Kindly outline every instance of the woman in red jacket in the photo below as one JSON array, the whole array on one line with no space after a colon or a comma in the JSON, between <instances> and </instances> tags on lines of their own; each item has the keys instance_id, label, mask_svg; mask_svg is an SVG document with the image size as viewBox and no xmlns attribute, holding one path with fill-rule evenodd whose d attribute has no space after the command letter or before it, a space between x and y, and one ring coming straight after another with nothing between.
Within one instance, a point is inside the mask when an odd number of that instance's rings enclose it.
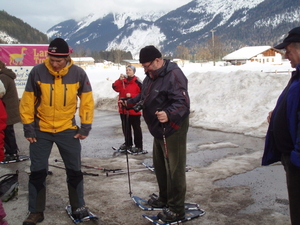
<instances>
[{"instance_id":1,"label":"woman in red jacket","mask_svg":"<svg viewBox=\"0 0 300 225\"><path fill-rule=\"evenodd\" d=\"M125 143L120 146L120 150L125 150L123 151L129 150L135 153L142 152L143 150L142 136L141 123L140 119L141 117L141 112L135 112L132 108L128 109L122 106L122 104L118 103L119 111L122 124L122 128L125 139ZM128 65L126 68L126 75L121 74L119 79L114 82L112 86L115 91L119 93L119 100L118 102L122 99L133 98L141 92L141 88L142 82L135 76L136 68L132 65ZM133 147L132 128L133 128L134 137L134 141L135 147Z\"/></svg>"}]
</instances>

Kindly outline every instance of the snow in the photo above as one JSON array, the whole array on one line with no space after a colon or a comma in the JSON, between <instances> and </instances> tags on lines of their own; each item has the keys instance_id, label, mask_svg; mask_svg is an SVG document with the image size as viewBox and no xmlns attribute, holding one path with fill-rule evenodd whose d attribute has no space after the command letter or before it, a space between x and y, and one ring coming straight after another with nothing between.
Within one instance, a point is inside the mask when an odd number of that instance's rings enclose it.
<instances>
[{"instance_id":1,"label":"snow","mask_svg":"<svg viewBox=\"0 0 300 225\"><path fill-rule=\"evenodd\" d=\"M5 32L4 31L0 31L0 39L9 44L15 43L19 43L20 42L16 39L10 36Z\"/></svg>"},{"instance_id":2,"label":"snow","mask_svg":"<svg viewBox=\"0 0 300 225\"><path fill-rule=\"evenodd\" d=\"M148 26L148 25L144 23L137 26L130 36L126 37L124 37L120 41L118 36L114 39L108 43L107 51L114 49L121 49L125 51L130 51L133 57L133 58L137 59L139 54L139 49L147 45L153 45L159 47L160 47L160 43L162 43L165 39L166 41L166 36L161 32L160 28L154 25Z\"/></svg>"},{"instance_id":3,"label":"snow","mask_svg":"<svg viewBox=\"0 0 300 225\"><path fill-rule=\"evenodd\" d=\"M198 0L197 3L197 7L189 9L188 12L198 13L202 13L205 12L209 14L213 15L209 22L213 21L218 14L222 14L223 18L223 19L218 25L218 26L222 26L224 24L231 18L233 14L239 10L243 9L245 15L247 14L248 10L255 7L265 0L240 1L236 1L236 0L231 1L217 0L210 2L212 1L204 1ZM202 26L203 27L200 22L199 26L199 30ZM194 26L195 29L198 26Z\"/></svg>"},{"instance_id":4,"label":"snow","mask_svg":"<svg viewBox=\"0 0 300 225\"><path fill-rule=\"evenodd\" d=\"M257 137L264 137L268 125L266 120L268 112L272 110L280 93L288 82L292 69L289 62L285 62L280 65L273 65L257 63L249 63L239 66L225 66L224 62L213 66L212 63L202 64L189 63L191 64L179 65L187 77L189 82L189 91L191 106L190 125L196 127L221 131L239 133ZM115 106L112 102L116 101L118 93L114 92L111 86L114 81L125 71L125 66L121 67L112 67L108 68L103 65L99 66L89 67L86 70L92 85L96 104L102 109L114 110ZM142 68L137 68L136 76L143 80L145 76ZM99 105L98 102L109 102L110 104Z\"/></svg>"},{"instance_id":5,"label":"snow","mask_svg":"<svg viewBox=\"0 0 300 225\"><path fill-rule=\"evenodd\" d=\"M114 13L114 22L118 27L118 29L121 29L129 21L139 20L141 19L147 21L151 21L153 22L167 13L166 11L159 11L155 10L155 11L145 13L140 11L136 12L128 12L128 11L121 13Z\"/></svg>"}]
</instances>

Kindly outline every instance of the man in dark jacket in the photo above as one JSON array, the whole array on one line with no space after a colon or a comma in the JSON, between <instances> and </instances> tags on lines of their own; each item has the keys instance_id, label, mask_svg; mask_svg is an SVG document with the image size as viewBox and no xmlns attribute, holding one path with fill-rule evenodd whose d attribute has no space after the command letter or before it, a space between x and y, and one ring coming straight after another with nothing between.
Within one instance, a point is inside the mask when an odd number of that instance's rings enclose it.
<instances>
[{"instance_id":1,"label":"man in dark jacket","mask_svg":"<svg viewBox=\"0 0 300 225\"><path fill-rule=\"evenodd\" d=\"M156 173L159 189L159 199L151 198L148 202L154 207L169 206L157 215L162 220L166 222L173 222L185 218L184 200L185 202L186 184L185 170L186 164L186 141L189 124L189 112L190 103L187 89L188 83L187 79L177 64L164 59L159 51L153 46L145 46L140 52L139 59L147 76L143 81L141 94L135 98L127 100L127 104L137 103L143 110L143 116L150 132L154 136L153 149L153 163Z\"/></svg>"},{"instance_id":2,"label":"man in dark jacket","mask_svg":"<svg viewBox=\"0 0 300 225\"><path fill-rule=\"evenodd\" d=\"M19 149L17 144L16 139L14 128L14 124L21 122L19 110L19 100L17 91L15 83L16 75L12 70L6 67L4 62L0 61L0 79L4 85L6 90L6 94L4 95L2 99L6 109L7 115L7 125L5 131L4 129L5 135L4 139L5 143L5 156L4 161L18 160L18 153Z\"/></svg>"},{"instance_id":3,"label":"man in dark jacket","mask_svg":"<svg viewBox=\"0 0 300 225\"><path fill-rule=\"evenodd\" d=\"M284 167L286 174L287 186L289 199L290 215L292 225L300 225L300 147L299 143L300 139L300 61L300 27L296 27L290 31L288 36L284 40L282 43L274 47L280 49L286 49L285 56L290 62L292 67L296 69L292 74L290 81L279 97L276 105L273 111L270 112L268 118L269 126L267 134L264 153L262 161L262 165L268 165L278 161L281 161Z\"/></svg>"}]
</instances>

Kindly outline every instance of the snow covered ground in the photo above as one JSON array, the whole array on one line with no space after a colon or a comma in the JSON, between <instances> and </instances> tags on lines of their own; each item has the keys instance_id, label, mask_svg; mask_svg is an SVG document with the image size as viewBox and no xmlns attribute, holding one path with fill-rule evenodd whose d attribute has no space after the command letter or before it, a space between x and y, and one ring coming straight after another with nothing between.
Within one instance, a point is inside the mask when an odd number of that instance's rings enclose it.
<instances>
[{"instance_id":1,"label":"snow covered ground","mask_svg":"<svg viewBox=\"0 0 300 225\"><path fill-rule=\"evenodd\" d=\"M234 132L259 137L263 137L267 128L266 118L268 114L273 108L279 95L288 81L292 70L290 63L286 61L281 65L270 65L258 63L250 63L239 66L225 66L225 62L219 63L214 67L212 63L202 64L198 64L190 63L183 66L179 65L189 80L189 92L191 104L191 126L228 132ZM112 90L111 84L119 77L120 73L125 73L125 67L119 67L105 68L101 64L94 67L88 67L86 70L92 84L97 107L108 110L115 109L116 104L115 99L118 94ZM137 68L136 76L143 80L145 76L142 68Z\"/></svg>"}]
</instances>

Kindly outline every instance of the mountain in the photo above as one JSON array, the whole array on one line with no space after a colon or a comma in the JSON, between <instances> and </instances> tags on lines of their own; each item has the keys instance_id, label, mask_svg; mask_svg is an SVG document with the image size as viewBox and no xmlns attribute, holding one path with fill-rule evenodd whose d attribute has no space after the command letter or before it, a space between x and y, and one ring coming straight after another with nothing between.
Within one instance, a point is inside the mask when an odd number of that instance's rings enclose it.
<instances>
[{"instance_id":1,"label":"mountain","mask_svg":"<svg viewBox=\"0 0 300 225\"><path fill-rule=\"evenodd\" d=\"M293 0L221 0L213 0L209 1L201 0L194 0L183 6L169 12L152 12L146 15L135 13L123 13L121 14L109 13L100 18L90 15L80 21L70 20L62 22L54 26L47 31L47 35L52 38L59 37L65 38L74 49L77 47L93 51L117 49L129 51L137 58L140 49L146 45L152 44L158 47L166 54L174 54L177 46L181 45L189 48L190 51L195 53L199 47L207 44L208 40L211 40L213 34L221 41L228 51L232 51L244 46L265 45L270 45L272 46L282 40L289 30L296 26L300 26L300 6L297 1Z\"/></svg>"},{"instance_id":2,"label":"mountain","mask_svg":"<svg viewBox=\"0 0 300 225\"><path fill-rule=\"evenodd\" d=\"M7 44L16 44L20 43L27 44L45 44L49 43L47 35L41 32L19 19L15 17L10 15L4 11L2 11L4 10L0 11L0 43Z\"/></svg>"}]
</instances>

